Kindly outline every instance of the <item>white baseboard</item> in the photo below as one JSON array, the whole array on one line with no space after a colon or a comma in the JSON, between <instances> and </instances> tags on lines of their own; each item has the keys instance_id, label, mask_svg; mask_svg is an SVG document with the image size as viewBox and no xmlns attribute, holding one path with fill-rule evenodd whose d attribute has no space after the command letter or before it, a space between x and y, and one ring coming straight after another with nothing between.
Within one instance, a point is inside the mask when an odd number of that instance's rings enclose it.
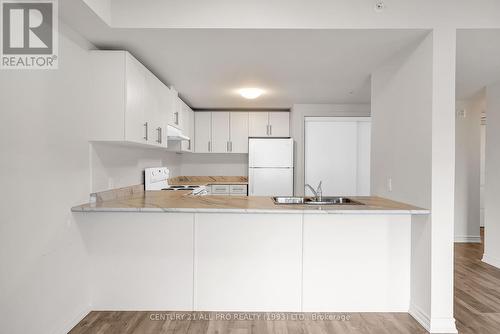
<instances>
[{"instance_id":1,"label":"white baseboard","mask_svg":"<svg viewBox=\"0 0 500 334\"><path fill-rule=\"evenodd\" d=\"M84 318L91 312L91 308L90 305L86 307L85 307L73 317L71 318L66 320L54 333L61 334L66 334Z\"/></svg>"},{"instance_id":2,"label":"white baseboard","mask_svg":"<svg viewBox=\"0 0 500 334\"><path fill-rule=\"evenodd\" d=\"M417 306L411 303L408 313L421 325L428 331L429 331L430 327L430 319L428 315L424 312Z\"/></svg>"},{"instance_id":3,"label":"white baseboard","mask_svg":"<svg viewBox=\"0 0 500 334\"><path fill-rule=\"evenodd\" d=\"M482 261L486 263L495 267L500 268L500 259L488 256L486 253L484 253L482 259Z\"/></svg>"},{"instance_id":4,"label":"white baseboard","mask_svg":"<svg viewBox=\"0 0 500 334\"><path fill-rule=\"evenodd\" d=\"M430 333L435 334L454 334L458 333L455 323L455 318L430 318L422 309L417 306L412 304L410 308L408 313Z\"/></svg>"},{"instance_id":5,"label":"white baseboard","mask_svg":"<svg viewBox=\"0 0 500 334\"><path fill-rule=\"evenodd\" d=\"M457 243L481 243L481 238L478 234L478 236L455 236L454 238L454 242Z\"/></svg>"}]
</instances>

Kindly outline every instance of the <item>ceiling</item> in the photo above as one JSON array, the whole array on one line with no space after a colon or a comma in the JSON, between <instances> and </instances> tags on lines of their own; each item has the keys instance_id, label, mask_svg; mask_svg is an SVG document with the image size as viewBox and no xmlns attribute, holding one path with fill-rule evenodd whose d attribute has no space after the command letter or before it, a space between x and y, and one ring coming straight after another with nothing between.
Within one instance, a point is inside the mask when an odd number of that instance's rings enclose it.
<instances>
[{"instance_id":1,"label":"ceiling","mask_svg":"<svg viewBox=\"0 0 500 334\"><path fill-rule=\"evenodd\" d=\"M457 99L465 100L472 97L484 87L490 84L500 82L500 29L476 29L472 30L457 30L457 70L456 79Z\"/></svg>"},{"instance_id":2,"label":"ceiling","mask_svg":"<svg viewBox=\"0 0 500 334\"><path fill-rule=\"evenodd\" d=\"M127 49L167 84L174 86L184 100L194 108L288 108L297 103L370 103L370 74L385 61L396 53L421 41L428 31L422 30L326 30L260 29L135 29L111 28L105 24L86 6L78 7L78 2L62 2L61 7L61 17L73 28L98 47L104 49ZM259 87L265 90L265 95L255 100L244 100L235 91L242 87Z\"/></svg>"}]
</instances>

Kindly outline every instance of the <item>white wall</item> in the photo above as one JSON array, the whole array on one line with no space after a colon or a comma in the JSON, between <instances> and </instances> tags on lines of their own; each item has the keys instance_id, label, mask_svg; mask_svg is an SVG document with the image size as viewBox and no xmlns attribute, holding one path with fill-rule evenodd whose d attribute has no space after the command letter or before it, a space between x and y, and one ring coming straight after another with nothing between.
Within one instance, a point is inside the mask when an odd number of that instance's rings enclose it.
<instances>
[{"instance_id":1,"label":"white wall","mask_svg":"<svg viewBox=\"0 0 500 334\"><path fill-rule=\"evenodd\" d=\"M91 176L91 186L92 192L97 192L105 190L144 183L143 174L144 168L162 166L169 167L171 177L177 176L181 175L181 155L171 152L167 152L161 149L155 149L139 148L127 146L120 146L115 144L99 143L94 142L90 146Z\"/></svg>"},{"instance_id":2,"label":"white wall","mask_svg":"<svg viewBox=\"0 0 500 334\"><path fill-rule=\"evenodd\" d=\"M500 172L500 152L498 145L500 142L500 84L487 86L487 107L486 146L485 185L485 245L483 261L500 268Z\"/></svg>"},{"instance_id":3,"label":"white wall","mask_svg":"<svg viewBox=\"0 0 500 334\"><path fill-rule=\"evenodd\" d=\"M202 154L198 153L194 154L188 153L183 153L182 158L181 175L188 176L248 176L248 154Z\"/></svg>"},{"instance_id":4,"label":"white wall","mask_svg":"<svg viewBox=\"0 0 500 334\"><path fill-rule=\"evenodd\" d=\"M456 133L455 208L455 242L481 242L480 235L480 174L481 126L481 115L485 108L485 91L469 101L463 101L457 102ZM459 112L465 109L465 117L461 116Z\"/></svg>"},{"instance_id":5,"label":"white wall","mask_svg":"<svg viewBox=\"0 0 500 334\"><path fill-rule=\"evenodd\" d=\"M110 0L83 0L85 4L95 12L102 20L108 24L108 25L112 23L111 20L111 5L112 1Z\"/></svg>"},{"instance_id":6,"label":"white wall","mask_svg":"<svg viewBox=\"0 0 500 334\"><path fill-rule=\"evenodd\" d=\"M304 121L305 117L363 117L370 116L370 105L366 104L294 104L291 110L290 119L290 134L294 141L294 164L295 168L294 173L294 189L295 195L304 195Z\"/></svg>"},{"instance_id":7,"label":"white wall","mask_svg":"<svg viewBox=\"0 0 500 334\"><path fill-rule=\"evenodd\" d=\"M404 51L372 74L372 194L432 209L432 217L415 217L412 222L412 284L410 313L430 332L443 333L456 332L453 316L453 246L454 140L454 59L455 55L454 30L436 30L414 49Z\"/></svg>"},{"instance_id":8,"label":"white wall","mask_svg":"<svg viewBox=\"0 0 500 334\"><path fill-rule=\"evenodd\" d=\"M87 134L94 120L88 120L87 115L89 86L90 82L88 54L87 50L94 47L60 21L59 60L59 70L13 70L0 72L1 111L0 116L0 149L2 153L0 180L4 195L0 203L1 216L0 233L0 261L2 273L0 277L0 332L12 334L37 333L65 333L90 311L90 298L86 250L79 229L70 210L72 206L87 202L90 191L109 189L109 178L115 187L141 183L143 166L161 164L172 167L174 175L180 172L180 156L165 151L129 148L103 144L89 145Z\"/></svg>"},{"instance_id":9,"label":"white wall","mask_svg":"<svg viewBox=\"0 0 500 334\"><path fill-rule=\"evenodd\" d=\"M87 92L89 88L87 49L92 46L82 40L64 24L60 24L59 57L59 70L2 70L0 74L1 111L0 116L0 149L2 153L0 180L2 187L0 238L0 260L2 273L0 277L0 321L2 333L64 333L88 311L90 299L87 282L86 254L78 228L70 211L71 206L87 201L89 192L89 169L86 116Z\"/></svg>"}]
</instances>

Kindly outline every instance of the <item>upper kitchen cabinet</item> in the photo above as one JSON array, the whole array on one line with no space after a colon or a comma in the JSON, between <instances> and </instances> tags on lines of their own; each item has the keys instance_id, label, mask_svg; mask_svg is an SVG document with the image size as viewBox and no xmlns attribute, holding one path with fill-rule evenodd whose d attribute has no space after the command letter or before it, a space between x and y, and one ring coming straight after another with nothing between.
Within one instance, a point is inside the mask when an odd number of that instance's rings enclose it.
<instances>
[{"instance_id":1,"label":"upper kitchen cabinet","mask_svg":"<svg viewBox=\"0 0 500 334\"><path fill-rule=\"evenodd\" d=\"M230 153L248 153L248 144L249 122L249 112L230 112Z\"/></svg>"},{"instance_id":2,"label":"upper kitchen cabinet","mask_svg":"<svg viewBox=\"0 0 500 334\"><path fill-rule=\"evenodd\" d=\"M97 120L91 125L90 140L100 141L127 142L144 145L167 148L166 132L167 118L171 104L170 92L167 87L138 61L126 51L91 51L91 71L92 81L90 98L91 106L89 111L91 119Z\"/></svg>"},{"instance_id":3,"label":"upper kitchen cabinet","mask_svg":"<svg viewBox=\"0 0 500 334\"><path fill-rule=\"evenodd\" d=\"M195 152L200 153L248 153L248 112L224 112L195 112Z\"/></svg>"},{"instance_id":4,"label":"upper kitchen cabinet","mask_svg":"<svg viewBox=\"0 0 500 334\"><path fill-rule=\"evenodd\" d=\"M289 137L289 112L249 112L249 137Z\"/></svg>"},{"instance_id":5,"label":"upper kitchen cabinet","mask_svg":"<svg viewBox=\"0 0 500 334\"><path fill-rule=\"evenodd\" d=\"M170 119L168 123L168 124L181 130L183 130L183 119L182 115L183 111L183 102L178 95L178 92L172 87L171 86L172 102L171 109L172 111Z\"/></svg>"},{"instance_id":6,"label":"upper kitchen cabinet","mask_svg":"<svg viewBox=\"0 0 500 334\"><path fill-rule=\"evenodd\" d=\"M183 132L186 136L190 138L190 139L181 142L181 151L186 152L193 152L194 148L193 142L194 136L194 113L192 109L185 103L181 100L181 123L183 126Z\"/></svg>"},{"instance_id":7,"label":"upper kitchen cabinet","mask_svg":"<svg viewBox=\"0 0 500 334\"><path fill-rule=\"evenodd\" d=\"M212 112L194 112L194 127L195 135L194 133L195 145L195 153L211 153L211 128Z\"/></svg>"}]
</instances>

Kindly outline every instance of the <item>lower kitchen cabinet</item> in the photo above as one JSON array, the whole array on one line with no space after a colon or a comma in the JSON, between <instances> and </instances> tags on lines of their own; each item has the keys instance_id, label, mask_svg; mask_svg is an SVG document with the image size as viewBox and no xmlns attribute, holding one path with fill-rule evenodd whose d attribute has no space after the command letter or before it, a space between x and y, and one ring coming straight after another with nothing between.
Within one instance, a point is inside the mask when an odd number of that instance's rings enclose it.
<instances>
[{"instance_id":1,"label":"lower kitchen cabinet","mask_svg":"<svg viewBox=\"0 0 500 334\"><path fill-rule=\"evenodd\" d=\"M214 184L209 186L210 188L210 194L213 195L225 195L246 196L247 194L248 188L249 187L245 184L230 185L226 184L222 185Z\"/></svg>"},{"instance_id":2,"label":"lower kitchen cabinet","mask_svg":"<svg viewBox=\"0 0 500 334\"><path fill-rule=\"evenodd\" d=\"M242 311L282 311L299 312L301 307L301 247L302 215L292 214L264 214L197 213L195 220L195 257L194 306L195 310Z\"/></svg>"}]
</instances>

